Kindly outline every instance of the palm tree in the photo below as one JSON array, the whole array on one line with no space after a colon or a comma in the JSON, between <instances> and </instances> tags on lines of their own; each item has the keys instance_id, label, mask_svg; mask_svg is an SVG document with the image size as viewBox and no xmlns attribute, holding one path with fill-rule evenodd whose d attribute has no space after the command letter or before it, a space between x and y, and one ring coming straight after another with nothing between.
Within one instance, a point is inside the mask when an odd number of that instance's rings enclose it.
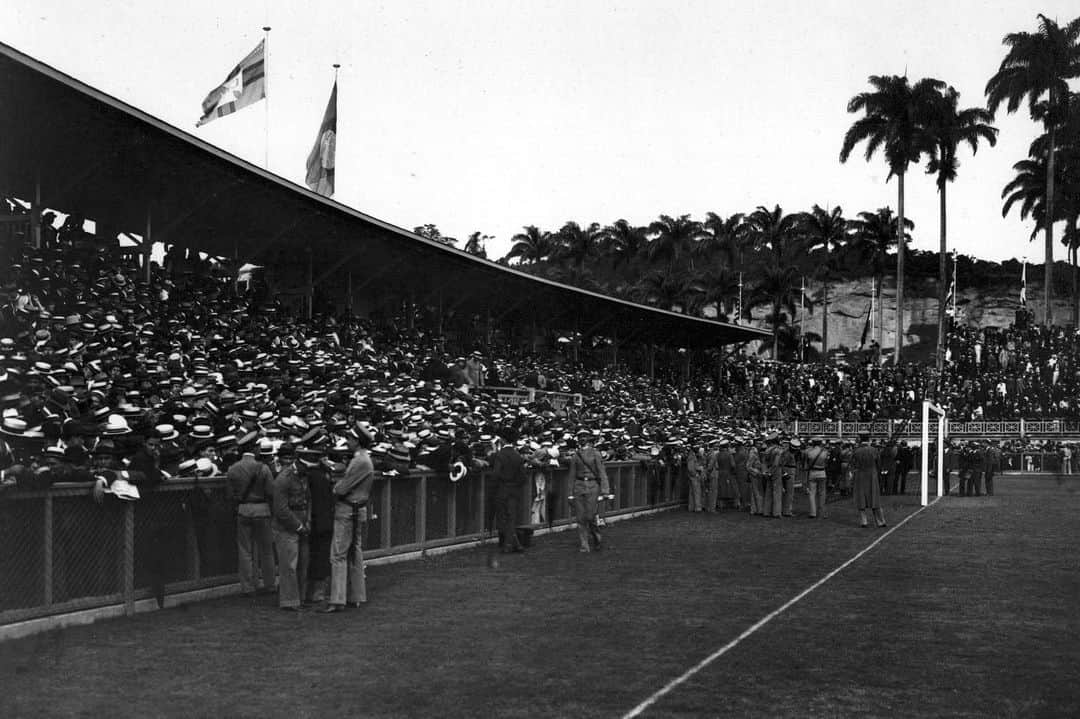
<instances>
[{"instance_id":1,"label":"palm tree","mask_svg":"<svg viewBox=\"0 0 1080 719\"><path fill-rule=\"evenodd\" d=\"M1069 93L1068 80L1080 76L1080 17L1062 26L1040 14L1037 33L1020 32L1007 34L1002 41L1008 49L998 71L988 82L985 89L988 110L993 113L1005 102L1009 115L1018 110L1025 97L1034 120L1039 100L1046 95L1048 110L1042 118L1051 151L1047 153L1045 188L1048 208L1045 216L1051 218L1045 225L1045 279L1044 296L1046 324L1052 324L1053 224L1055 219L1054 196L1056 132L1059 121L1058 108Z\"/></svg>"},{"instance_id":2,"label":"palm tree","mask_svg":"<svg viewBox=\"0 0 1080 719\"><path fill-rule=\"evenodd\" d=\"M881 299L882 285L888 261L888 252L894 246L898 245L897 235L898 221L890 208L886 207L873 212L860 212L857 219L852 222L852 234L849 245L852 251L851 258L861 265L869 264L875 281L874 300L877 316L875 341L881 346L883 328L882 323L883 311ZM909 219L904 219L905 239L909 241L910 237L907 231L914 228L914 223Z\"/></svg>"},{"instance_id":3,"label":"palm tree","mask_svg":"<svg viewBox=\"0 0 1080 719\"><path fill-rule=\"evenodd\" d=\"M771 323L774 333L773 360L779 357L778 331L780 326L795 315L795 303L798 299L800 282L807 259L806 246L800 231L800 214L784 214L780 206L776 205L772 211L761 205L746 218L747 233L763 256L759 283L751 290L749 307L768 304L772 312L765 318Z\"/></svg>"},{"instance_id":4,"label":"palm tree","mask_svg":"<svg viewBox=\"0 0 1080 719\"><path fill-rule=\"evenodd\" d=\"M625 219L618 219L611 225L604 227L602 231L602 236L605 254L610 257L614 268L618 268L622 264L630 264L641 255L648 241L645 228L632 225Z\"/></svg>"},{"instance_id":5,"label":"palm tree","mask_svg":"<svg viewBox=\"0 0 1080 719\"><path fill-rule=\"evenodd\" d=\"M550 232L539 230L535 225L523 226L524 232L514 235L511 239L513 244L505 259L518 259L520 264L529 264L541 262L550 256L554 248Z\"/></svg>"},{"instance_id":6,"label":"palm tree","mask_svg":"<svg viewBox=\"0 0 1080 719\"><path fill-rule=\"evenodd\" d=\"M726 218L710 211L702 225L706 234L697 247L698 253L708 257L720 257L724 265L737 271L742 269L743 253L748 234L743 213L735 213Z\"/></svg>"},{"instance_id":7,"label":"palm tree","mask_svg":"<svg viewBox=\"0 0 1080 719\"><path fill-rule=\"evenodd\" d=\"M630 290L631 297L637 301L671 311L680 310L685 313L694 303L696 299L704 290L694 273L678 271L669 266L665 269L655 268L646 272Z\"/></svg>"},{"instance_id":8,"label":"palm tree","mask_svg":"<svg viewBox=\"0 0 1080 719\"><path fill-rule=\"evenodd\" d=\"M762 267L759 281L752 290L750 297L750 306L767 305L770 311L765 318L771 325L773 332L773 348L772 359L779 360L780 329L796 315L795 308L800 299L801 272L796 264L791 261L781 263L767 263ZM812 311L813 301L803 293L802 305ZM793 259L797 251L792 247L784 253L786 259Z\"/></svg>"},{"instance_id":9,"label":"palm tree","mask_svg":"<svg viewBox=\"0 0 1080 719\"><path fill-rule=\"evenodd\" d=\"M675 218L663 214L649 226L649 233L654 236L648 246L648 256L650 260L667 259L669 271L684 257L690 257L697 243L704 239L706 234L700 223L691 219L688 213ZM692 259L690 265L693 269Z\"/></svg>"},{"instance_id":10,"label":"palm tree","mask_svg":"<svg viewBox=\"0 0 1080 719\"><path fill-rule=\"evenodd\" d=\"M818 265L823 281L821 300L823 308L822 317L822 329L820 337L822 342L821 355L823 359L828 355L828 298L829 282L836 269L836 250L845 244L850 233L851 225L843 216L842 208L838 206L827 210L815 204L811 212L803 214L800 219L801 230L811 250L819 248L824 252L824 260Z\"/></svg>"},{"instance_id":11,"label":"palm tree","mask_svg":"<svg viewBox=\"0 0 1080 719\"><path fill-rule=\"evenodd\" d=\"M925 119L944 83L938 80L925 78L910 86L905 76L870 76L869 81L874 91L859 94L849 100L848 113L865 112L865 116L857 120L845 134L839 160L845 163L856 144L865 140L867 144L865 158L869 161L878 149L882 149L890 170L887 180L895 175L898 180L898 225L904 225L904 178L910 164L919 162L921 155L933 147L924 127ZM898 245L897 264L896 335L893 362L900 363L904 327L903 291L904 287L904 242Z\"/></svg>"},{"instance_id":12,"label":"palm tree","mask_svg":"<svg viewBox=\"0 0 1080 719\"><path fill-rule=\"evenodd\" d=\"M940 225L938 330L937 345L937 365L939 373L942 367L947 287L946 259L947 255L946 190L948 183L956 180L958 166L957 151L961 143L966 143L971 147L973 155L977 152L979 141L984 140L992 146L996 144L997 129L989 124L994 118L988 111L980 107L958 110L959 93L950 86L940 97L929 117L928 129L934 141L927 173L935 175L939 193Z\"/></svg>"},{"instance_id":13,"label":"palm tree","mask_svg":"<svg viewBox=\"0 0 1080 719\"><path fill-rule=\"evenodd\" d=\"M598 248L602 236L600 223L591 223L585 227L581 227L577 222L567 221L557 234L561 249L558 259L569 261L577 267L580 268L588 257L594 255Z\"/></svg>"},{"instance_id":14,"label":"palm tree","mask_svg":"<svg viewBox=\"0 0 1080 719\"><path fill-rule=\"evenodd\" d=\"M493 236L483 235L479 230L470 235L463 249L467 253L487 260L486 247L486 241L493 238Z\"/></svg>"}]
</instances>

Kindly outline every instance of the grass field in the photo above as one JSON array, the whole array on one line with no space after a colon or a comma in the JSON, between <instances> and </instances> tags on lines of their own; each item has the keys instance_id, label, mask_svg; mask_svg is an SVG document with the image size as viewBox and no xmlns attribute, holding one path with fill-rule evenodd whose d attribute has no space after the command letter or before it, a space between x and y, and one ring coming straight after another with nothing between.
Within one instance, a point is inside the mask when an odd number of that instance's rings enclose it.
<instances>
[{"instance_id":1,"label":"grass field","mask_svg":"<svg viewBox=\"0 0 1080 719\"><path fill-rule=\"evenodd\" d=\"M581 556L570 533L539 538L528 554L505 557L500 570L488 570L478 549L369 570L369 606L338 615L288 614L275 610L273 598L216 600L0 644L0 717L288 716L445 717L620 716L860 551L886 530L860 529L847 501L830 505L828 518L769 520L731 513L708 516L673 511L608 527L609 550ZM881 716L1080 716L1080 480L1000 478L995 498L945 498L896 530L875 548L648 708L643 716ZM918 509L917 497L885 498L890 528Z\"/></svg>"}]
</instances>

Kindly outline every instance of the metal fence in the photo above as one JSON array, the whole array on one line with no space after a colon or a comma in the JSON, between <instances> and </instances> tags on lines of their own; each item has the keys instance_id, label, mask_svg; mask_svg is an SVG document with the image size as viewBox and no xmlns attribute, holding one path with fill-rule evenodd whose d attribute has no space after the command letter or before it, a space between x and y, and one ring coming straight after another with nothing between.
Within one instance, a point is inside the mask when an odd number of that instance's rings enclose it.
<instances>
[{"instance_id":1,"label":"metal fence","mask_svg":"<svg viewBox=\"0 0 1080 719\"><path fill-rule=\"evenodd\" d=\"M1017 438L1023 437L1062 438L1080 436L1080 421L1066 420L1021 420L964 422L948 421L946 427L946 436L967 437ZM840 438L856 436L867 432L873 436L892 436L917 438L921 436L922 421L882 420L869 422L805 421L784 421L768 420L763 423L765 428L800 435L817 435ZM929 436L936 437L938 422L931 421L928 428Z\"/></svg>"},{"instance_id":2,"label":"metal fence","mask_svg":"<svg viewBox=\"0 0 1080 719\"><path fill-rule=\"evenodd\" d=\"M106 606L123 605L133 614L135 601L237 582L237 562L234 515L224 493L224 478L170 480L147 492L137 501L122 501L107 494L101 505L93 501L89 485L57 485L42 491L9 490L0 494L0 625L41 617ZM423 472L376 481L370 501L373 516L366 524L365 557L374 558L481 540L489 515L491 489L487 476L473 471L457 483L443 475ZM630 461L607 464L614 500L606 507L610 516L685 502L686 484L682 469ZM568 470L561 468L549 475L547 504L552 526L570 523ZM522 501L520 523L527 523L530 502Z\"/></svg>"}]
</instances>

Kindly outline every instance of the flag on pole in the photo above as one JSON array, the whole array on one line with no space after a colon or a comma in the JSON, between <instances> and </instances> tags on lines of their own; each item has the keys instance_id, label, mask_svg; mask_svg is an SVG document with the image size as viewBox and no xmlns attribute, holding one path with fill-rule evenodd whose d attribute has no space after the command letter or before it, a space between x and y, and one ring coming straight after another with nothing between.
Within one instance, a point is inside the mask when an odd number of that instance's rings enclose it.
<instances>
[{"instance_id":1,"label":"flag on pole","mask_svg":"<svg viewBox=\"0 0 1080 719\"><path fill-rule=\"evenodd\" d=\"M955 288L956 280L954 271L954 273L945 302L946 306L945 313L952 318L955 314L956 309L955 306Z\"/></svg>"},{"instance_id":2,"label":"flag on pole","mask_svg":"<svg viewBox=\"0 0 1080 719\"><path fill-rule=\"evenodd\" d=\"M335 81L326 110L313 147L307 159L306 183L310 189L319 194L329 197L333 195L335 182L336 120L336 105L337 85Z\"/></svg>"},{"instance_id":3,"label":"flag on pole","mask_svg":"<svg viewBox=\"0 0 1080 719\"><path fill-rule=\"evenodd\" d=\"M873 310L873 297L871 297L868 307L866 319L860 340L860 349L864 349L871 327L871 318Z\"/></svg>"},{"instance_id":4,"label":"flag on pole","mask_svg":"<svg viewBox=\"0 0 1080 719\"><path fill-rule=\"evenodd\" d=\"M1026 259L1024 257L1022 269L1021 286L1019 296L1019 302L1021 307L1026 307Z\"/></svg>"},{"instance_id":5,"label":"flag on pole","mask_svg":"<svg viewBox=\"0 0 1080 719\"><path fill-rule=\"evenodd\" d=\"M218 118L223 117L266 97L265 58L265 39L228 74L224 82L209 93L202 103L203 114L195 126L200 127Z\"/></svg>"}]
</instances>

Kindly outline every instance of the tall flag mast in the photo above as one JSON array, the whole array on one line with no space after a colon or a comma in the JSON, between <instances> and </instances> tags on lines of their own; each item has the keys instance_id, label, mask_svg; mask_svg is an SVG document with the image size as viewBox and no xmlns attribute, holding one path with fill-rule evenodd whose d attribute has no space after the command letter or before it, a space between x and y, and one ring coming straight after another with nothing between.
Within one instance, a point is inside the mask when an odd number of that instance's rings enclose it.
<instances>
[{"instance_id":1,"label":"tall flag mast","mask_svg":"<svg viewBox=\"0 0 1080 719\"><path fill-rule=\"evenodd\" d=\"M1023 259L1021 282L1019 297L1019 303L1022 308L1026 308L1027 303L1026 290L1026 255Z\"/></svg>"},{"instance_id":2,"label":"tall flag mast","mask_svg":"<svg viewBox=\"0 0 1080 719\"><path fill-rule=\"evenodd\" d=\"M335 186L337 108L337 78L340 65L335 63L333 67L335 75L332 91L315 142L307 159L305 182L312 191L328 197L333 195Z\"/></svg>"},{"instance_id":3,"label":"tall flag mast","mask_svg":"<svg viewBox=\"0 0 1080 719\"><path fill-rule=\"evenodd\" d=\"M264 127L264 169L270 170L269 155L269 139L270 117L268 93L265 91L268 86L269 70L269 38L270 26L263 26L265 51L264 62L264 94L265 100Z\"/></svg>"}]
</instances>

